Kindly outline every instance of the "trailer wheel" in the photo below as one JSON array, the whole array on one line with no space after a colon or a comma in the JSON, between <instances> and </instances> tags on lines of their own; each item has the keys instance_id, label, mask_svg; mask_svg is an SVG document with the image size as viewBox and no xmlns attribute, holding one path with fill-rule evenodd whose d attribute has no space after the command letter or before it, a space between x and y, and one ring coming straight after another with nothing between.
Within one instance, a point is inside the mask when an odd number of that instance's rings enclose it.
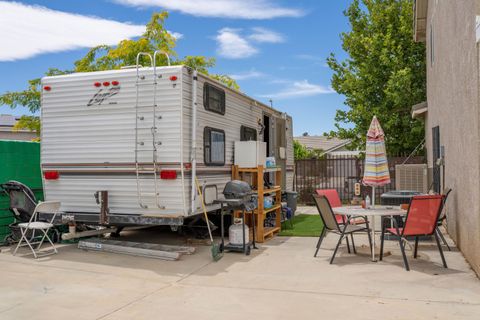
<instances>
[{"instance_id":1,"label":"trailer wheel","mask_svg":"<svg viewBox=\"0 0 480 320\"><path fill-rule=\"evenodd\" d=\"M119 238L120 236L120 232L122 231L124 227L118 227L115 232L111 232L110 235L110 237L115 238Z\"/></svg>"}]
</instances>

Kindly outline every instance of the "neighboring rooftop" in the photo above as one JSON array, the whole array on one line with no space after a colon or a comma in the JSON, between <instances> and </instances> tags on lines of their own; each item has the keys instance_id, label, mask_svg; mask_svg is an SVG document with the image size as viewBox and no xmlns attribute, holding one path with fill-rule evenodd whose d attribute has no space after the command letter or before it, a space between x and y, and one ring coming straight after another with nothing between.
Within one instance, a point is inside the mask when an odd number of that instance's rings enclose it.
<instances>
[{"instance_id":1,"label":"neighboring rooftop","mask_svg":"<svg viewBox=\"0 0 480 320\"><path fill-rule=\"evenodd\" d=\"M298 141L308 149L320 149L327 153L341 149L347 146L350 142L350 140L339 139L337 138L332 138L324 136L300 136L298 137L294 137L294 140Z\"/></svg>"},{"instance_id":2,"label":"neighboring rooftop","mask_svg":"<svg viewBox=\"0 0 480 320\"><path fill-rule=\"evenodd\" d=\"M0 127L13 127L18 120L20 119L12 115L6 114L0 114Z\"/></svg>"},{"instance_id":3,"label":"neighboring rooftop","mask_svg":"<svg viewBox=\"0 0 480 320\"><path fill-rule=\"evenodd\" d=\"M20 118L20 117L8 114L0 114L0 140L18 140L29 141L37 137L36 133L29 130L23 129L13 131L14 126Z\"/></svg>"}]
</instances>

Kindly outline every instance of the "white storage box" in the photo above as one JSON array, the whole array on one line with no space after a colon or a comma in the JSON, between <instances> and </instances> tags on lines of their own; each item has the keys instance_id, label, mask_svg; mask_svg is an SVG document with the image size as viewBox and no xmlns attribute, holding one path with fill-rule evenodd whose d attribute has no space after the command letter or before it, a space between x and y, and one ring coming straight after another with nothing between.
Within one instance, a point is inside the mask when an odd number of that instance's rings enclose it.
<instances>
[{"instance_id":1,"label":"white storage box","mask_svg":"<svg viewBox=\"0 0 480 320\"><path fill-rule=\"evenodd\" d=\"M242 168L253 168L259 165L266 166L266 143L258 141L235 141L234 148L234 164Z\"/></svg>"}]
</instances>

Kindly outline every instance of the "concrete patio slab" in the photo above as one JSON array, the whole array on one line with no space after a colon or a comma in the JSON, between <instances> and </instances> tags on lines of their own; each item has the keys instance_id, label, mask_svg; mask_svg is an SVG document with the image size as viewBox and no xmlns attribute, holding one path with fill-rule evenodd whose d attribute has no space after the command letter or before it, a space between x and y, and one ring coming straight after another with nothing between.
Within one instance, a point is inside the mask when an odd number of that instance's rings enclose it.
<instances>
[{"instance_id":1,"label":"concrete patio slab","mask_svg":"<svg viewBox=\"0 0 480 320\"><path fill-rule=\"evenodd\" d=\"M312 257L317 239L278 237L262 245L249 257L236 253L228 253L217 263L211 261L209 246L199 246L196 253L175 262L114 254L81 251L73 245L61 245L58 255L35 260L28 256L12 256L6 247L0 255L1 278L0 285L0 319L157 319L243 319L247 317L259 317L273 319L354 319L477 319L480 312L480 282L457 249L445 253L450 269L443 269L434 243L427 241L420 243L418 260L413 259L409 250L410 272L404 270L396 241L387 241L387 249L393 253L382 262L372 263L365 249L358 255L348 254L343 246L332 266L328 262L337 239L336 235L328 235L317 258ZM122 239L169 243L184 243L181 237L153 229L127 233ZM366 243L366 236L359 235L355 242L360 247Z\"/></svg>"}]
</instances>

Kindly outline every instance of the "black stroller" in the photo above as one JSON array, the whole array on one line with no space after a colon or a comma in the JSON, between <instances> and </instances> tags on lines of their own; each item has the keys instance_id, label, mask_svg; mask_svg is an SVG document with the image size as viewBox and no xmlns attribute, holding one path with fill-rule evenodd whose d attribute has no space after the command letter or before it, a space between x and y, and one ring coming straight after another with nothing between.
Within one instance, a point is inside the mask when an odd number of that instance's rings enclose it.
<instances>
[{"instance_id":1,"label":"black stroller","mask_svg":"<svg viewBox=\"0 0 480 320\"><path fill-rule=\"evenodd\" d=\"M18 223L29 221L33 213L38 202L33 191L27 186L17 181L12 180L0 185L0 188L9 196L10 202L10 206L9 208L13 215L16 221L8 226L11 232L11 234L4 239L0 239L0 242L11 244L18 242L21 237L21 231L18 225ZM59 239L59 234L54 227L50 230L53 231L52 240L56 243ZM36 237L35 230L28 230L26 235L28 238L32 238ZM40 236L39 232L38 236Z\"/></svg>"}]
</instances>

